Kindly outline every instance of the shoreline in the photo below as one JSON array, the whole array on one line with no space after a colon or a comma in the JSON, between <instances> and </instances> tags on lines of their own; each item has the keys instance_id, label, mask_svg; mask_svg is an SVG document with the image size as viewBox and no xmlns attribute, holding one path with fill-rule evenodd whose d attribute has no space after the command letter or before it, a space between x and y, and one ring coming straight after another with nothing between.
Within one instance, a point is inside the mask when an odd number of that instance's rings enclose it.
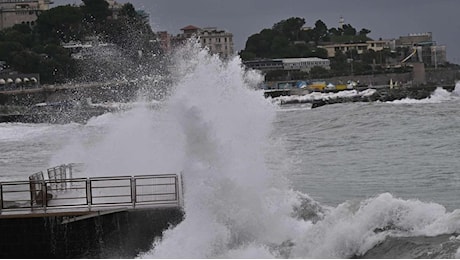
<instances>
[{"instance_id":1,"label":"shoreline","mask_svg":"<svg viewBox=\"0 0 460 260\"><path fill-rule=\"evenodd\" d=\"M390 86L379 86L378 88L368 87L361 87L351 90L312 92L305 89L286 89L265 91L264 94L267 98L277 99L281 105L294 104L311 103L313 109L324 105L340 103L361 102L385 102L399 100L407 98L419 100L428 98L439 87L451 92L455 89L455 85L436 86L434 85L424 85L426 86L408 87L398 87L390 88ZM308 94L314 95L310 97L307 97ZM346 93L346 95L340 95L340 93ZM349 93L354 91L356 93ZM343 91L348 91L347 93Z\"/></svg>"},{"instance_id":2,"label":"shoreline","mask_svg":"<svg viewBox=\"0 0 460 260\"><path fill-rule=\"evenodd\" d=\"M45 123L56 123L85 122L92 117L100 115L115 110L93 105L91 103L120 102L134 101L140 88L137 84L128 82L120 83L109 82L111 83L87 84L68 84L53 86L44 86L40 88L0 92L0 122ZM340 92L348 90L334 90L313 92L305 88L269 89L264 91L264 97L269 98L275 98L280 99L280 105L302 103L311 103L313 108L330 104L354 102L373 102L378 101L385 102L407 98L416 99L427 99L439 86L451 93L455 88L455 84L445 85L427 84L418 86L401 86L392 88L388 85L372 86L356 86L353 90L357 91L356 95L341 96ZM300 97L317 92L318 98L302 98ZM371 89L375 91L372 93L361 93ZM324 94L331 94L331 96L320 97ZM288 98L296 95L300 98ZM335 92L339 94L334 96Z\"/></svg>"}]
</instances>

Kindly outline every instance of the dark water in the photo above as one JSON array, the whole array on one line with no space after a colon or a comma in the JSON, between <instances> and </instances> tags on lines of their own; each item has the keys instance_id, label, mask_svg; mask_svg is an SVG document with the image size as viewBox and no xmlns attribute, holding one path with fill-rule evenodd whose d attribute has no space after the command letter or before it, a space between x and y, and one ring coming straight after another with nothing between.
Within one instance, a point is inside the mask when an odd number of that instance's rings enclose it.
<instances>
[{"instance_id":1,"label":"dark water","mask_svg":"<svg viewBox=\"0 0 460 260\"><path fill-rule=\"evenodd\" d=\"M379 232L386 233L383 239L369 250L355 251L353 257L374 258L458 258L460 243L460 163L458 159L460 153L460 98L454 94L439 90L429 99L420 101L406 100L395 103L359 103L337 104L314 109L310 109L304 105L295 105L283 107L278 113L274 137L285 141L291 169L288 174L294 188L307 194L324 205L336 207L330 212L335 212L339 207L354 208L351 214L340 215L343 220L342 225L350 225L352 228L340 227L328 227L326 231L335 230L340 238L352 243L353 232L360 232L362 226L354 221L362 221L362 225L369 225L369 219L378 219L383 216L384 221L376 225L372 232L378 236ZM434 220L438 216L447 212L447 216ZM364 240L372 240L371 236ZM332 255L340 257L344 255Z\"/></svg>"},{"instance_id":2,"label":"dark water","mask_svg":"<svg viewBox=\"0 0 460 260\"><path fill-rule=\"evenodd\" d=\"M347 199L362 199L388 191L395 196L407 199L418 199L423 201L440 203L451 210L460 208L460 161L458 157L460 153L460 101L455 100L448 102L428 104L422 103L393 104L385 103L338 104L312 110L290 109L279 112L276 134L287 140L289 152L292 156L293 171L288 175L296 189L306 192L319 201L329 204L336 205Z\"/></svg>"}]
</instances>

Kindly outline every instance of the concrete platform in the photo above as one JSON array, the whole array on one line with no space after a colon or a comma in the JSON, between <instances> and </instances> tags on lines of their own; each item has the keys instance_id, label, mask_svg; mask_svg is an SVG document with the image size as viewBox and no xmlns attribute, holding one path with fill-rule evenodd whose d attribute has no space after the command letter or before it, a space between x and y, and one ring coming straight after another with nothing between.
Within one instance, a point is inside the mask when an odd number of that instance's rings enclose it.
<instances>
[{"instance_id":1,"label":"concrete platform","mask_svg":"<svg viewBox=\"0 0 460 260\"><path fill-rule=\"evenodd\" d=\"M141 252L149 250L155 237L160 236L163 230L180 222L183 216L183 205L182 180L180 174L170 174L76 178L72 178L72 165L68 164L47 169L48 178L41 172L31 175L28 181L0 182L0 258L132 258Z\"/></svg>"}]
</instances>

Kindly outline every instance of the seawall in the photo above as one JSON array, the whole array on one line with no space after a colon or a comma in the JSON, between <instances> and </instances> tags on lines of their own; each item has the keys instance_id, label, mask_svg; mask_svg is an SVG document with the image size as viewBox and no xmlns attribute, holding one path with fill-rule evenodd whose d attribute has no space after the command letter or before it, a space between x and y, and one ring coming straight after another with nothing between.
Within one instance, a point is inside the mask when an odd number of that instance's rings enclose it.
<instances>
[{"instance_id":1,"label":"seawall","mask_svg":"<svg viewBox=\"0 0 460 260\"><path fill-rule=\"evenodd\" d=\"M7 106L31 106L38 103L68 101L86 101L87 98L91 98L92 102L96 103L109 102L126 102L135 99L137 92L139 88L137 84L131 84L127 83L123 84L105 83L99 83L95 84L71 84L55 86L44 86L40 88L9 91L4 91L0 92L0 105Z\"/></svg>"},{"instance_id":2,"label":"seawall","mask_svg":"<svg viewBox=\"0 0 460 260\"><path fill-rule=\"evenodd\" d=\"M11 218L0 218L0 258L134 258L140 253L148 251L151 247L154 239L160 237L163 230L179 223L183 217L183 212L176 208L167 208L163 209L125 211L93 217L64 224L60 223L67 218L62 216Z\"/></svg>"},{"instance_id":3,"label":"seawall","mask_svg":"<svg viewBox=\"0 0 460 260\"><path fill-rule=\"evenodd\" d=\"M92 117L114 110L113 108L101 106L91 106L89 102L94 103L117 102L122 103L136 100L139 89L138 84L128 83L122 84L109 83L89 84L71 84L56 86L45 86L41 88L6 91L0 92L0 122L48 123L64 123L77 122L82 123ZM47 106L41 106L36 104L45 104L46 102Z\"/></svg>"},{"instance_id":4,"label":"seawall","mask_svg":"<svg viewBox=\"0 0 460 260\"><path fill-rule=\"evenodd\" d=\"M390 79L394 82L408 82L412 80L414 76L412 72L407 72L405 73L388 73L384 74L364 75L355 75L335 77L328 78L322 79L310 79L310 81L322 81L331 82L337 84L340 82L345 83L348 81L358 81L362 84L367 85L382 85L389 84ZM425 75L426 83L429 85L455 85L456 80L460 79L460 70L456 69L425 69ZM282 81L276 81L266 82L267 86L271 88L276 88L276 84L279 82L285 82L286 80Z\"/></svg>"}]
</instances>

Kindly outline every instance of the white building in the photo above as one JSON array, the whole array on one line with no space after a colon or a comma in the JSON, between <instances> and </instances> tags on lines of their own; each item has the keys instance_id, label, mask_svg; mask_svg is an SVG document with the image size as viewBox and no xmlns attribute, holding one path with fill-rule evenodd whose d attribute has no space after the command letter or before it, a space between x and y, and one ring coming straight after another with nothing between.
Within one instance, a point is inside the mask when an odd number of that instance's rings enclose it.
<instances>
[{"instance_id":1,"label":"white building","mask_svg":"<svg viewBox=\"0 0 460 260\"><path fill-rule=\"evenodd\" d=\"M199 34L200 38L200 42L203 47L206 46L209 48L210 52L214 54L218 54L224 58L228 58L233 55L233 34L224 30L219 30L215 27L208 27L202 29Z\"/></svg>"},{"instance_id":2,"label":"white building","mask_svg":"<svg viewBox=\"0 0 460 260\"><path fill-rule=\"evenodd\" d=\"M33 26L39 15L42 12L49 9L49 5L53 3L52 0L0 0L0 30L14 26L16 24L27 24Z\"/></svg>"},{"instance_id":3,"label":"white building","mask_svg":"<svg viewBox=\"0 0 460 260\"><path fill-rule=\"evenodd\" d=\"M220 30L215 27L211 27L201 28L191 25L190 25L181 29L183 32L183 34L178 36L180 38L189 38L193 36L198 37L202 47L207 47L212 54L219 54L221 58L226 58L230 57L234 54L233 39L233 34L229 32L224 30Z\"/></svg>"},{"instance_id":4,"label":"white building","mask_svg":"<svg viewBox=\"0 0 460 260\"><path fill-rule=\"evenodd\" d=\"M433 45L435 46L430 46L431 54L431 64L429 64L436 67L439 65L443 65L447 62L446 53L446 46L442 45Z\"/></svg>"},{"instance_id":5,"label":"white building","mask_svg":"<svg viewBox=\"0 0 460 260\"><path fill-rule=\"evenodd\" d=\"M337 51L342 51L340 52L345 53L348 51L354 50L359 54L361 54L368 50L372 50L378 52L378 51L382 51L384 49L390 49L391 47L391 41L393 40L371 40L373 41L368 41L361 43L348 43L332 44L320 46L317 47L321 48L326 49L327 53L328 53L328 57L335 57L335 55Z\"/></svg>"},{"instance_id":6,"label":"white building","mask_svg":"<svg viewBox=\"0 0 460 260\"><path fill-rule=\"evenodd\" d=\"M265 72L269 71L284 70L296 70L300 71L309 72L314 67L321 67L327 70L330 70L330 59L323 59L315 57L311 57L309 58L294 58L272 59L268 59L245 61L244 63L247 67Z\"/></svg>"},{"instance_id":7,"label":"white building","mask_svg":"<svg viewBox=\"0 0 460 260\"><path fill-rule=\"evenodd\" d=\"M325 69L330 70L330 60L328 59L323 59L315 57L310 57L312 58L289 58L281 59L283 64L283 69L286 70L298 70L306 72L308 72L314 67L321 67Z\"/></svg>"}]
</instances>

